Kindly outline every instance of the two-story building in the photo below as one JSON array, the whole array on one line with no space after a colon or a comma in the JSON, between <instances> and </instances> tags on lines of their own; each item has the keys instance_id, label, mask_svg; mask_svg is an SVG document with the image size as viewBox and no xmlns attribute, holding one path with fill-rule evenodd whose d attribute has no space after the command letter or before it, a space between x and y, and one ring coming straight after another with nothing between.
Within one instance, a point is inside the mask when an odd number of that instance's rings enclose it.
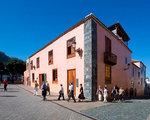
<instances>
[{"instance_id":1,"label":"two-story building","mask_svg":"<svg viewBox=\"0 0 150 120\"><path fill-rule=\"evenodd\" d=\"M78 96L79 92L79 84L83 84L84 89L84 93L87 100L96 100L96 91L99 84L103 88L106 84L109 90L109 91L116 85L125 89L130 89L131 85L131 70L126 68L131 64L131 51L128 46L129 37L121 25L117 23L109 27L107 27L97 18L94 15L90 14L73 26L53 40L46 45L35 53L30 56L27 61L27 69L24 77L27 84L34 86L34 82L36 79L41 86L42 81L46 80L50 84L51 92L58 93L60 88L60 84L63 84L64 88L65 95L67 95L68 87L69 83L73 82L74 86L75 95Z\"/></svg>"}]
</instances>

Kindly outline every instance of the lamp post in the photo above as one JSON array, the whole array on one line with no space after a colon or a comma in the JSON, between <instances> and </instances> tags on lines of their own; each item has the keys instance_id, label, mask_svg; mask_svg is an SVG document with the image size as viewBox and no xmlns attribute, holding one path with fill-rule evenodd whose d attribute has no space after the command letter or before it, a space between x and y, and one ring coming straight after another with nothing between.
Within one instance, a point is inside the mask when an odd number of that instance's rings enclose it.
<instances>
[{"instance_id":1,"label":"lamp post","mask_svg":"<svg viewBox=\"0 0 150 120\"><path fill-rule=\"evenodd\" d=\"M128 70L130 67L130 63L128 63L126 67L125 66L124 70Z\"/></svg>"}]
</instances>

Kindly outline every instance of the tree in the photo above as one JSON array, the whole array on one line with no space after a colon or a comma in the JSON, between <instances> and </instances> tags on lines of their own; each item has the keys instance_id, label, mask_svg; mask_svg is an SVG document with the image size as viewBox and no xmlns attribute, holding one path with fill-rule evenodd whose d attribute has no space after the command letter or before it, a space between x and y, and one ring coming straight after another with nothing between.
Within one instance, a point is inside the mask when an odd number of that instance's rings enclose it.
<instances>
[{"instance_id":1,"label":"tree","mask_svg":"<svg viewBox=\"0 0 150 120\"><path fill-rule=\"evenodd\" d=\"M4 71L5 67L5 66L1 61L0 63L0 81L2 81L2 75Z\"/></svg>"},{"instance_id":2,"label":"tree","mask_svg":"<svg viewBox=\"0 0 150 120\"><path fill-rule=\"evenodd\" d=\"M11 58L4 53L5 52L0 51L0 62L4 63L5 65Z\"/></svg>"},{"instance_id":3,"label":"tree","mask_svg":"<svg viewBox=\"0 0 150 120\"><path fill-rule=\"evenodd\" d=\"M26 66L25 62L17 58L12 58L11 61L10 59L6 65L6 68L9 72L11 74L12 80L13 83L14 81L14 79L13 79L15 76L17 80L18 75L23 75L24 72L26 68Z\"/></svg>"},{"instance_id":4,"label":"tree","mask_svg":"<svg viewBox=\"0 0 150 120\"><path fill-rule=\"evenodd\" d=\"M0 64L0 70L4 70L5 66L1 61Z\"/></svg>"}]
</instances>

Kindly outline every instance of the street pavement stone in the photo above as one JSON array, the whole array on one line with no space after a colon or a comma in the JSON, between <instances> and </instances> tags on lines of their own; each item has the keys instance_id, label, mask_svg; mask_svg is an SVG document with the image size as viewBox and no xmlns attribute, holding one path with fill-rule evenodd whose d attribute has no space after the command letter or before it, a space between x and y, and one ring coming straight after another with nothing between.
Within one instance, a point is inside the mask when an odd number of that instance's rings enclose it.
<instances>
[{"instance_id":1,"label":"street pavement stone","mask_svg":"<svg viewBox=\"0 0 150 120\"><path fill-rule=\"evenodd\" d=\"M98 107L91 109L82 111L83 113L93 117L100 120L150 120L150 100L127 100L129 101L122 102L112 103L104 106Z\"/></svg>"},{"instance_id":2,"label":"street pavement stone","mask_svg":"<svg viewBox=\"0 0 150 120\"><path fill-rule=\"evenodd\" d=\"M42 98L38 97L39 96L34 96L27 91L15 85L8 85L8 91L6 92L3 91L2 84L0 87L0 120L91 120L91 119L78 113L65 108L53 103L50 101L43 101Z\"/></svg>"},{"instance_id":3,"label":"street pavement stone","mask_svg":"<svg viewBox=\"0 0 150 120\"><path fill-rule=\"evenodd\" d=\"M73 100L70 100L70 102L67 101L68 96L65 96L65 100L66 98L65 102L64 100L58 100L58 95L59 97L58 93L52 93L51 91L51 95L48 95L47 98L48 100L54 103L67 108L75 111L81 113L80 111L89 109L94 108L99 106L108 105L108 102L107 104L99 101L91 102L87 101L74 103ZM23 85L17 85L20 87L28 91L33 94L33 88L29 86ZM41 96L41 91L39 88L38 92L38 96ZM77 98L76 101L78 101Z\"/></svg>"},{"instance_id":4,"label":"street pavement stone","mask_svg":"<svg viewBox=\"0 0 150 120\"><path fill-rule=\"evenodd\" d=\"M42 100L41 96L34 96L33 95L33 88L27 86L17 85L9 85L8 87L8 91L6 92L3 91L2 84L0 87L0 120L87 120L94 119L94 118L98 120L150 120L150 100L128 100L124 102L109 103L95 102L85 102L75 103L72 101L69 102L65 101L57 101L58 95L54 94L50 95L52 96L47 96L47 101L42 101ZM39 95L42 93L39 89ZM91 118L90 117L86 116L91 116Z\"/></svg>"}]
</instances>

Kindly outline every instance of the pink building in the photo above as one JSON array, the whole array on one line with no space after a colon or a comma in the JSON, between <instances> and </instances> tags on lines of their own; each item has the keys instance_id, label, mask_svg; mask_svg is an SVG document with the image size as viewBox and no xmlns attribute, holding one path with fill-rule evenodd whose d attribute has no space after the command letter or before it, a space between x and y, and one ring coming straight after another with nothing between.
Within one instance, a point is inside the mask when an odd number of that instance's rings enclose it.
<instances>
[{"instance_id":1,"label":"pink building","mask_svg":"<svg viewBox=\"0 0 150 120\"><path fill-rule=\"evenodd\" d=\"M109 90L111 90L113 86L117 85L118 87L122 87L125 89L130 89L132 85L131 82L131 70L129 66L131 63L131 51L128 47L129 38L127 34L119 23L117 23L109 27L107 27L97 18L94 15L90 14L73 26L66 31L48 44L29 57L27 61L27 69L25 72L24 77L26 82L24 83L33 86L36 79L41 86L42 81L46 80L50 84L51 92L58 93L60 88L60 84L63 84L65 93L66 96L68 89L68 85L71 81L74 85L74 89L76 97L78 96L79 92L79 84L83 84L84 89L84 93L87 100L96 100L96 91L98 86L101 85L102 89L106 84Z\"/></svg>"}]
</instances>

